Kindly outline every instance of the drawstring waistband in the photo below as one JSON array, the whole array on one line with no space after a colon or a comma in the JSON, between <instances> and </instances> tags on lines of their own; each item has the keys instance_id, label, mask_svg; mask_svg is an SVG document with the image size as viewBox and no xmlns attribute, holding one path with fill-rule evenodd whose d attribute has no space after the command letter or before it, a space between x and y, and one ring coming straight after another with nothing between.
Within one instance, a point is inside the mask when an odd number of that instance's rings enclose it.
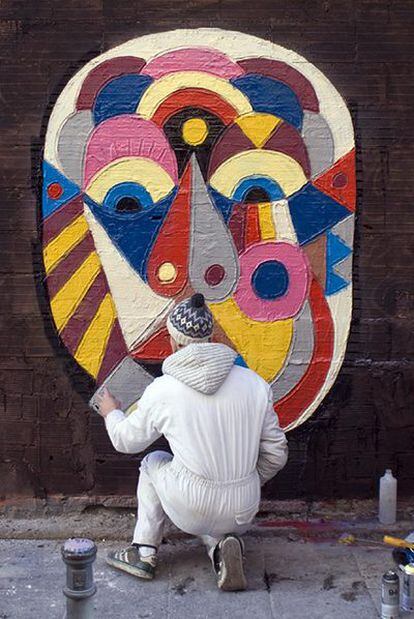
<instances>
[{"instance_id":1,"label":"drawstring waistband","mask_svg":"<svg viewBox=\"0 0 414 619\"><path fill-rule=\"evenodd\" d=\"M249 483L259 475L256 470L247 476L241 478L223 481L217 480L212 480L192 472L174 456L168 466L168 468L178 475L182 473L185 477L193 479L196 482L201 485L212 487L219 487L233 485L243 485Z\"/></svg>"}]
</instances>

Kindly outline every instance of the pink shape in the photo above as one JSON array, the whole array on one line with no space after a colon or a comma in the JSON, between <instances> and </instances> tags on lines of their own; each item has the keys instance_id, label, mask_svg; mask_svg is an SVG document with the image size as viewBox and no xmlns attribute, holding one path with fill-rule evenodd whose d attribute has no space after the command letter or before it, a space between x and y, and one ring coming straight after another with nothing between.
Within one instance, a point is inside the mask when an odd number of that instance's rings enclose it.
<instances>
[{"instance_id":1,"label":"pink shape","mask_svg":"<svg viewBox=\"0 0 414 619\"><path fill-rule=\"evenodd\" d=\"M168 52L149 61L141 72L156 79L175 72L184 71L201 71L209 73L225 79L230 79L239 77L245 73L243 68L229 58L224 54L206 47L180 49Z\"/></svg>"},{"instance_id":2,"label":"pink shape","mask_svg":"<svg viewBox=\"0 0 414 619\"><path fill-rule=\"evenodd\" d=\"M173 180L177 185L178 177L176 157L163 131L156 124L151 121L140 118L134 115L121 115L107 120L101 123L95 128L88 141L85 159L83 189L87 186L96 173L105 166L116 159L127 157L142 157L150 159L158 163L169 173Z\"/></svg>"},{"instance_id":3,"label":"pink shape","mask_svg":"<svg viewBox=\"0 0 414 619\"><path fill-rule=\"evenodd\" d=\"M251 318L258 321L268 322L290 318L298 313L307 297L310 283L310 270L307 257L300 247L286 242L275 242L271 241L253 244L240 257L240 277L234 297L240 309ZM254 291L252 284L252 276L259 265L270 260L276 260L282 263L287 270L289 278L289 286L287 291L282 297L272 300L259 299Z\"/></svg>"}]
</instances>

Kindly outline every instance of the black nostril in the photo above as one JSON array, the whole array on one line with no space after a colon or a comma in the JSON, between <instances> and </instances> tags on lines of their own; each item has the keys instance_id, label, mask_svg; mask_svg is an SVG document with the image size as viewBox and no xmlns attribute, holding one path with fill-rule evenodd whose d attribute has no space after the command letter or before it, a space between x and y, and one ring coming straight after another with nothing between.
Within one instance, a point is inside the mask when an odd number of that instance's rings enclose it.
<instances>
[{"instance_id":1,"label":"black nostril","mask_svg":"<svg viewBox=\"0 0 414 619\"><path fill-rule=\"evenodd\" d=\"M250 204L266 202L270 202L270 198L268 193L264 189L260 187L252 187L248 192L243 199L243 202Z\"/></svg>"},{"instance_id":2,"label":"black nostril","mask_svg":"<svg viewBox=\"0 0 414 619\"><path fill-rule=\"evenodd\" d=\"M155 221L161 220L162 218L162 216L160 215L155 215L151 216L151 219Z\"/></svg>"},{"instance_id":3,"label":"black nostril","mask_svg":"<svg viewBox=\"0 0 414 619\"><path fill-rule=\"evenodd\" d=\"M116 211L121 212L132 212L141 210L142 206L138 198L132 197L127 196L119 199L116 205Z\"/></svg>"}]
</instances>

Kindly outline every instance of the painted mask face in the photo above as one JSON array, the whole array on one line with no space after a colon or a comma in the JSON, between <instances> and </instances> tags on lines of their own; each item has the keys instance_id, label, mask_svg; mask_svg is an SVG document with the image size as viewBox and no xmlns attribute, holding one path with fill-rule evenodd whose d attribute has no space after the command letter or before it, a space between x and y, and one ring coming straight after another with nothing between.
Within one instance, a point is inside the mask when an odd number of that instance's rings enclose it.
<instances>
[{"instance_id":1,"label":"painted mask face","mask_svg":"<svg viewBox=\"0 0 414 619\"><path fill-rule=\"evenodd\" d=\"M251 36L219 30L204 29L157 34L130 41L91 61L70 80L55 105L48 127L43 168L42 234L46 280L52 313L59 336L78 363L100 384L117 376L120 366L134 367L146 385L152 378L141 366L158 365L171 352L165 320L175 303L197 291L203 293L215 318L214 340L229 344L240 353L237 362L256 371L272 385L276 410L285 429L295 427L313 412L331 386L342 364L351 316L351 267L355 202L355 158L352 123L344 101L320 71L293 52Z\"/></svg>"}]
</instances>

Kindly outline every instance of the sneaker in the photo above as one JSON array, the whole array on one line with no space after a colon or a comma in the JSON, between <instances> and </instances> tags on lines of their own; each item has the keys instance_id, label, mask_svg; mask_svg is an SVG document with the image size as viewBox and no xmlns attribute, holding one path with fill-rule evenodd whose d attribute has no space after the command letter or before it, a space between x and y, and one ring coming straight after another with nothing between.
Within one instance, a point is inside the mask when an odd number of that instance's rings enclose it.
<instances>
[{"instance_id":1,"label":"sneaker","mask_svg":"<svg viewBox=\"0 0 414 619\"><path fill-rule=\"evenodd\" d=\"M219 588L226 591L235 591L246 590L247 584L243 567L243 545L241 540L235 535L229 534L222 539L216 547L215 552L215 559L217 579L217 583Z\"/></svg>"},{"instance_id":2,"label":"sneaker","mask_svg":"<svg viewBox=\"0 0 414 619\"><path fill-rule=\"evenodd\" d=\"M153 579L157 560L156 553L143 557L141 554L138 546L130 546L119 551L109 552L106 559L106 562L113 567L140 578L149 580Z\"/></svg>"}]
</instances>

